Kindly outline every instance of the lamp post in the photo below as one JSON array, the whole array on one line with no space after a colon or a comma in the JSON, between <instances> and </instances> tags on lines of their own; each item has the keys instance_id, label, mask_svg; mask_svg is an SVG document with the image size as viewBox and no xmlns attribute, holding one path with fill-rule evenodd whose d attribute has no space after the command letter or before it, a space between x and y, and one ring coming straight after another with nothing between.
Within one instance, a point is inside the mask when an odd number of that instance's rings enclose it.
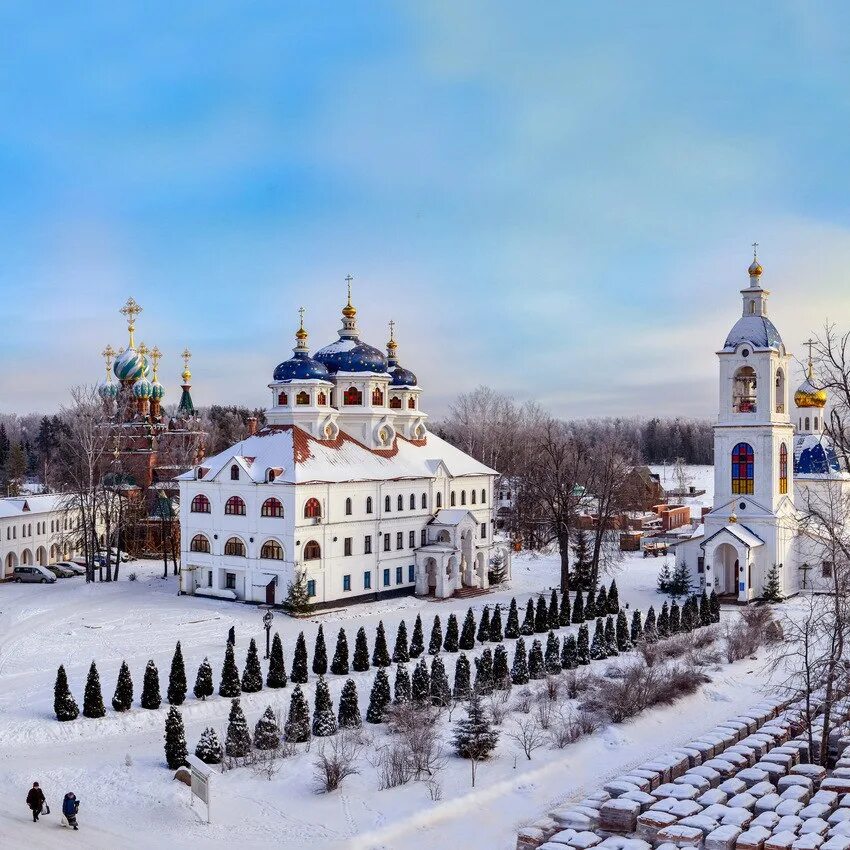
<instances>
[{"instance_id":1,"label":"lamp post","mask_svg":"<svg viewBox=\"0 0 850 850\"><path fill-rule=\"evenodd\" d=\"M266 633L266 651L265 658L267 661L270 657L270 634L273 618L273 614L271 610L267 610L263 617L263 623Z\"/></svg>"}]
</instances>

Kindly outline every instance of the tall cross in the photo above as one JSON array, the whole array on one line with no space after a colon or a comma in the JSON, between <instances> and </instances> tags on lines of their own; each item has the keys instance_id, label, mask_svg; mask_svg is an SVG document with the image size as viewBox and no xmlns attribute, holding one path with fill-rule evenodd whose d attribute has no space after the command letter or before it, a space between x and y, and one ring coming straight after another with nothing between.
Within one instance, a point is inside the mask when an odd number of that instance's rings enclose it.
<instances>
[{"instance_id":1,"label":"tall cross","mask_svg":"<svg viewBox=\"0 0 850 850\"><path fill-rule=\"evenodd\" d=\"M184 370L182 374L184 385L188 384L192 376L189 367L189 361L192 355L191 351L186 347L180 356L181 356L184 361Z\"/></svg>"},{"instance_id":2,"label":"tall cross","mask_svg":"<svg viewBox=\"0 0 850 850\"><path fill-rule=\"evenodd\" d=\"M351 283L354 278L349 272L345 279L347 283L348 295L348 300L349 306L351 303Z\"/></svg>"},{"instance_id":3,"label":"tall cross","mask_svg":"<svg viewBox=\"0 0 850 850\"><path fill-rule=\"evenodd\" d=\"M127 319L129 335L129 348L135 349L134 336L135 324L137 316L142 312L142 307L130 296L126 303L119 311Z\"/></svg>"},{"instance_id":4,"label":"tall cross","mask_svg":"<svg viewBox=\"0 0 850 850\"><path fill-rule=\"evenodd\" d=\"M389 322L390 333L390 337L391 341L394 340L394 330L395 324L394 320L391 319Z\"/></svg>"},{"instance_id":5,"label":"tall cross","mask_svg":"<svg viewBox=\"0 0 850 850\"><path fill-rule=\"evenodd\" d=\"M303 318L304 320L304 314L306 311L306 307L305 309L302 305L298 310L300 318L300 328L303 329L304 325Z\"/></svg>"},{"instance_id":6,"label":"tall cross","mask_svg":"<svg viewBox=\"0 0 850 850\"><path fill-rule=\"evenodd\" d=\"M753 252L753 259L756 260L757 258L757 249L759 244L758 242L754 242L753 244L752 242Z\"/></svg>"},{"instance_id":7,"label":"tall cross","mask_svg":"<svg viewBox=\"0 0 850 850\"><path fill-rule=\"evenodd\" d=\"M105 358L106 362L106 367L108 373L109 371L116 353L112 348L111 345L108 344L102 352L101 355Z\"/></svg>"},{"instance_id":8,"label":"tall cross","mask_svg":"<svg viewBox=\"0 0 850 850\"><path fill-rule=\"evenodd\" d=\"M153 368L153 379L156 380L157 379L158 367L159 362L162 356L161 352L156 345L150 352Z\"/></svg>"}]
</instances>

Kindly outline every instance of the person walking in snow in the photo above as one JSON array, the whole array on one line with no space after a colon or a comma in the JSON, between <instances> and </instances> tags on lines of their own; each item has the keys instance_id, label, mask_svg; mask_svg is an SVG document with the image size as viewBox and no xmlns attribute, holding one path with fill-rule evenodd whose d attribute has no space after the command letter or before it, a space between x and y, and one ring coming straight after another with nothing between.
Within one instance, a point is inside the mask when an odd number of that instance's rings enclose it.
<instances>
[{"instance_id":1,"label":"person walking in snow","mask_svg":"<svg viewBox=\"0 0 850 850\"><path fill-rule=\"evenodd\" d=\"M79 802L73 792L68 792L65 796L63 800L62 812L69 825L75 830L78 830L76 817L79 807Z\"/></svg>"},{"instance_id":2,"label":"person walking in snow","mask_svg":"<svg viewBox=\"0 0 850 850\"><path fill-rule=\"evenodd\" d=\"M34 782L32 787L28 792L26 800L27 805L32 811L33 822L37 822L43 806L45 802L45 796L40 787L38 782Z\"/></svg>"}]
</instances>

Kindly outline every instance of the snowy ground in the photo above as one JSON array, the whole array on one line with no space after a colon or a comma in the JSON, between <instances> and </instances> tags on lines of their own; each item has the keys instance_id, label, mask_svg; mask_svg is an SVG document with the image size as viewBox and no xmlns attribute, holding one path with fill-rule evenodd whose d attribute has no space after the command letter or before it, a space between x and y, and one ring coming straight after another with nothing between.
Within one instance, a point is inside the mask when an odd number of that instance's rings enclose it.
<instances>
[{"instance_id":1,"label":"snowy ground","mask_svg":"<svg viewBox=\"0 0 850 850\"><path fill-rule=\"evenodd\" d=\"M65 791L73 789L81 800L80 833L63 832L60 839L70 847L183 847L239 845L246 848L266 846L380 848L461 847L474 838L477 847L512 848L517 826L648 756L682 742L753 703L761 678L753 661L719 669L710 685L677 705L605 730L562 751L539 749L530 763L504 738L493 761L481 767L477 789L470 790L468 763L453 757L441 776L442 800L434 803L422 782L380 792L369 762L334 795L316 795L312 790L312 753L287 760L271 782L243 768L215 778L213 825L207 825L189 805L189 791L163 765L162 735L166 707L154 712L136 708L121 716L109 708L106 718L59 723L52 716L52 690L57 664L65 663L74 694L80 704L87 668L93 657L98 663L106 704L110 701L121 659L129 661L138 699L145 662L152 657L160 669L163 694L174 643L181 639L191 688L198 664L208 655L218 678L228 628L235 624L240 668L251 636L262 646L261 614L255 607L176 595L176 578L159 579L160 565L141 563L123 568L119 583L87 586L79 579L62 580L51 586L0 584L0 788L0 835L12 838L9 846L52 847L59 838L56 813L33 825L23 799L33 780L40 781L55 812ZM397 625L404 618L410 631L417 612L423 615L426 643L435 612L444 623L452 610L462 619L466 604L423 602L407 597L329 613L303 622L276 615L274 628L282 634L288 670L296 635L303 628L311 653L318 622L323 622L331 656L338 627L345 627L351 649L358 626L365 626L371 643L378 620L384 619L391 650ZM521 604L534 592L554 585L558 573L557 556L516 558L512 589L473 600L476 611L515 595ZM617 574L621 603L646 610L649 604L661 605L653 589L662 560L630 556ZM217 696L205 703L190 697L182 708L190 751L207 724L223 734L230 702ZM251 727L267 704L286 710L291 687L243 696L242 704ZM354 675L364 714L373 677L372 671ZM332 694L337 701L344 678L329 676ZM383 726L368 728L378 745L385 734ZM446 655L447 669L452 679L455 658ZM127 581L131 569L139 573L139 581ZM312 706L313 681L306 691Z\"/></svg>"}]
</instances>

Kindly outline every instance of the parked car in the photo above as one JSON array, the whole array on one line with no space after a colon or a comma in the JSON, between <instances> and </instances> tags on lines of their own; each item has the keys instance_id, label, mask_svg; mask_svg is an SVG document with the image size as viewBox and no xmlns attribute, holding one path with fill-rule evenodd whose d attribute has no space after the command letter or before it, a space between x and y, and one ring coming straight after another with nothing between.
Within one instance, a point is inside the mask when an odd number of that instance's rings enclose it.
<instances>
[{"instance_id":1,"label":"parked car","mask_svg":"<svg viewBox=\"0 0 850 850\"><path fill-rule=\"evenodd\" d=\"M109 555L111 563L115 563L116 558L118 555L118 550L114 547L109 550ZM130 555L126 552L122 551L120 554L120 558L121 562L126 562L130 560ZM97 552L97 556L104 559L104 565L107 553L103 549Z\"/></svg>"},{"instance_id":2,"label":"parked car","mask_svg":"<svg viewBox=\"0 0 850 850\"><path fill-rule=\"evenodd\" d=\"M13 571L13 578L16 583L54 583L56 580L56 576L45 568L37 565L30 565L26 566L16 566Z\"/></svg>"},{"instance_id":3,"label":"parked car","mask_svg":"<svg viewBox=\"0 0 850 850\"><path fill-rule=\"evenodd\" d=\"M85 566L74 562L64 561L62 562L58 562L55 566L63 567L67 569L72 571L76 575L85 575L86 571Z\"/></svg>"},{"instance_id":4,"label":"parked car","mask_svg":"<svg viewBox=\"0 0 850 850\"><path fill-rule=\"evenodd\" d=\"M55 564L45 567L58 578L69 578L75 576L75 572L59 564Z\"/></svg>"}]
</instances>

